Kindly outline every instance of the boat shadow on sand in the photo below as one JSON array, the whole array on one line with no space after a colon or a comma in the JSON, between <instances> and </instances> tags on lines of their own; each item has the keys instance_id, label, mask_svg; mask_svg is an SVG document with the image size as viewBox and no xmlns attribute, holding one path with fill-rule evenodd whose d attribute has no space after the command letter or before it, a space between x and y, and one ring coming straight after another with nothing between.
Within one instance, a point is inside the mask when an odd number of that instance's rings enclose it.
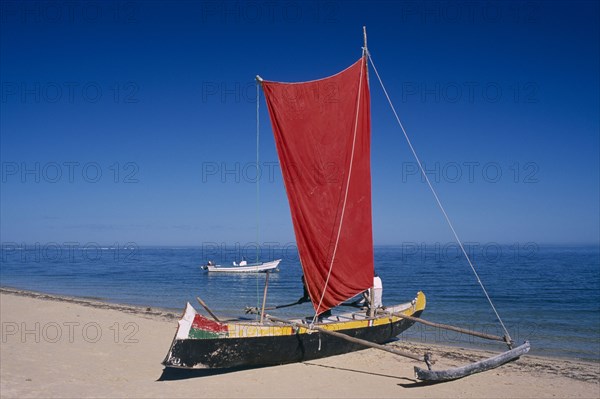
<instances>
[{"instance_id":1,"label":"boat shadow on sand","mask_svg":"<svg viewBox=\"0 0 600 399\"><path fill-rule=\"evenodd\" d=\"M193 378L207 377L212 376L247 370L257 369L263 367L257 366L254 367L248 366L246 367L241 367L217 369L191 369L177 368L165 367L162 372L161 376L155 382L183 380Z\"/></svg>"},{"instance_id":2,"label":"boat shadow on sand","mask_svg":"<svg viewBox=\"0 0 600 399\"><path fill-rule=\"evenodd\" d=\"M265 367L255 366L257 367L241 367L218 369L184 369L165 367L162 372L161 376L155 382L184 380L186 379L206 377L219 375L248 370L260 369ZM426 385L430 385L431 383L424 384L421 382L409 378L363 370L332 366L308 362L304 362L303 365L314 367L320 367L337 370L383 377L399 380L404 380L408 382L401 384L397 384L405 387L419 386Z\"/></svg>"},{"instance_id":3,"label":"boat shadow on sand","mask_svg":"<svg viewBox=\"0 0 600 399\"><path fill-rule=\"evenodd\" d=\"M398 380L403 380L407 382L396 384L399 386L406 388L414 388L428 386L437 384L448 381L420 381L415 379L393 375L379 373L362 370L353 369L341 367L324 365L320 364L310 363L303 363L310 366L315 366L333 369L338 370L370 375L381 377L385 377Z\"/></svg>"}]
</instances>

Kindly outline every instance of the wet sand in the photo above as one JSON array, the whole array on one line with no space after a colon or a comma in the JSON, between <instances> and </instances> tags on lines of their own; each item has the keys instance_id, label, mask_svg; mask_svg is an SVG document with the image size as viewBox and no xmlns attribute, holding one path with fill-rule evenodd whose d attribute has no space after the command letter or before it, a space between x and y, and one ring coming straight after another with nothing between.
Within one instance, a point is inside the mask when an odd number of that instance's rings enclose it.
<instances>
[{"instance_id":1,"label":"wet sand","mask_svg":"<svg viewBox=\"0 0 600 399\"><path fill-rule=\"evenodd\" d=\"M2 339L0 349L0 394L1 398L46 397L78 398L83 397L189 397L251 398L256 397L351 398L382 397L449 398L600 398L600 363L590 363L573 360L527 356L494 370L446 383L426 385L414 379L413 366L422 364L373 349L303 363L222 373L202 371L165 372L161 364L176 330L179 313L167 310L106 303L95 299L74 298L3 288L0 292L0 317L2 325ZM403 342L388 344L419 354L429 349L437 360L435 367L441 369L463 365L493 355L486 351Z\"/></svg>"}]
</instances>

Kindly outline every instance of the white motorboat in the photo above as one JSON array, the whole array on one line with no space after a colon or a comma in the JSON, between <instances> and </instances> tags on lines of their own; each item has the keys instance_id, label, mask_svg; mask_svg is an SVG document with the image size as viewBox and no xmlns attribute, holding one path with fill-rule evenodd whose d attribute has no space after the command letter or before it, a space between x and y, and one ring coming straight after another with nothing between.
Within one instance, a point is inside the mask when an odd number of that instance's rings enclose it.
<instances>
[{"instance_id":1,"label":"white motorboat","mask_svg":"<svg viewBox=\"0 0 600 399\"><path fill-rule=\"evenodd\" d=\"M216 265L210 264L201 266L202 269L211 272L239 273L248 273L273 272L279 271L277 268L282 259L278 259L268 262L263 262L249 263L244 260L238 263L234 262L231 266L225 265Z\"/></svg>"}]
</instances>

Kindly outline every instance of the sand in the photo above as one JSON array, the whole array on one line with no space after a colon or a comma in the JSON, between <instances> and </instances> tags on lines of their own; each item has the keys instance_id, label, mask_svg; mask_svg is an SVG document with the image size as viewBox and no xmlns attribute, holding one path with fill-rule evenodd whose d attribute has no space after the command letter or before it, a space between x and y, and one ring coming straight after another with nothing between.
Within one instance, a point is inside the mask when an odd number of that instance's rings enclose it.
<instances>
[{"instance_id":1,"label":"sand","mask_svg":"<svg viewBox=\"0 0 600 399\"><path fill-rule=\"evenodd\" d=\"M600 364L561 359L527 356L500 368L447 383L424 385L413 378L413 368L416 362L373 349L302 363L224 373L193 372L189 373L163 373L161 362L168 349L176 329L178 315L168 311L139 307L115 305L92 300L62 297L9 289L0 289L0 317L2 325L2 339L0 349L0 394L1 398L48 397L74 398L87 397L135 397L286 398L290 397L327 398L409 397L414 398L600 398ZM400 342L391 345L420 354L427 348L439 359L436 368L462 365L489 356L491 352Z\"/></svg>"}]
</instances>

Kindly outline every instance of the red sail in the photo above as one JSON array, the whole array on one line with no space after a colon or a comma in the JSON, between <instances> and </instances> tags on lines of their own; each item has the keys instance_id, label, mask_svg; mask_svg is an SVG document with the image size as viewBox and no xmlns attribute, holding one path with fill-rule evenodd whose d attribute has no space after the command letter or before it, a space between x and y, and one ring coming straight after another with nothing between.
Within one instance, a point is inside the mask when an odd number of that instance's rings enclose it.
<instances>
[{"instance_id":1,"label":"red sail","mask_svg":"<svg viewBox=\"0 0 600 399\"><path fill-rule=\"evenodd\" d=\"M263 81L262 85L270 115L290 207L300 257L309 293L317 315L372 287L374 274L371 205L370 144L370 99L365 56L347 69L331 77L303 83L286 83Z\"/></svg>"}]
</instances>

